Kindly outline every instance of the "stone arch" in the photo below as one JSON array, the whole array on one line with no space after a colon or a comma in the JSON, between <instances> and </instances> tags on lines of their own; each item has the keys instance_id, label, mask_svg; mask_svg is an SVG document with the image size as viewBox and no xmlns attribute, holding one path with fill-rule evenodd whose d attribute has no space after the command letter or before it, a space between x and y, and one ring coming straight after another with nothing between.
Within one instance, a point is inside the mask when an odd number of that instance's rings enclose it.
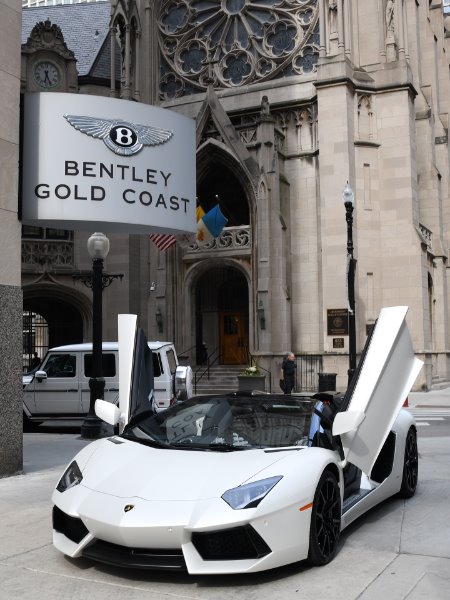
<instances>
[{"instance_id":1,"label":"stone arch","mask_svg":"<svg viewBox=\"0 0 450 600\"><path fill-rule=\"evenodd\" d=\"M253 303L251 289L251 279L250 264L240 259L226 258L213 258L200 261L191 265L186 272L184 279L187 302L184 308L184 316L185 322L190 324L190 337L196 348L195 362L201 362L199 352L203 341L208 347L208 352L213 353L219 345L220 339L219 327L220 323L219 311L224 309L218 296L220 290L213 287L218 283L225 286L234 280L234 284L242 291L245 284L245 307L242 303L242 297L234 306L230 306L230 313L236 308L247 320L245 326L245 335L247 340L252 340L252 321L249 317L253 311ZM205 286L206 278L210 292L203 307L199 305L198 290ZM224 361L219 358L219 362L230 363L229 359ZM250 348L247 343L246 352ZM214 330L206 331L208 327Z\"/></svg>"},{"instance_id":2,"label":"stone arch","mask_svg":"<svg viewBox=\"0 0 450 600\"><path fill-rule=\"evenodd\" d=\"M226 169L231 175L233 180L229 182L230 186L234 188L234 183L241 187L242 193L238 195L238 201L245 201L246 206L241 206L238 215L245 215L247 221L230 223L230 225L249 225L254 228L255 221L254 219L256 207L256 195L251 181L237 158L231 150L221 142L210 138L209 140L200 146L197 151L197 189L201 192L203 183L214 179L217 181L226 181L226 174L220 174L220 169ZM227 205L227 198L219 192L220 201ZM232 213L226 217L233 217Z\"/></svg>"},{"instance_id":3,"label":"stone arch","mask_svg":"<svg viewBox=\"0 0 450 600\"><path fill-rule=\"evenodd\" d=\"M89 336L92 326L92 306L87 296L71 287L59 285L49 282L36 282L23 287L23 305L24 311L31 310L43 316L49 325L49 347L61 345L85 341Z\"/></svg>"}]
</instances>

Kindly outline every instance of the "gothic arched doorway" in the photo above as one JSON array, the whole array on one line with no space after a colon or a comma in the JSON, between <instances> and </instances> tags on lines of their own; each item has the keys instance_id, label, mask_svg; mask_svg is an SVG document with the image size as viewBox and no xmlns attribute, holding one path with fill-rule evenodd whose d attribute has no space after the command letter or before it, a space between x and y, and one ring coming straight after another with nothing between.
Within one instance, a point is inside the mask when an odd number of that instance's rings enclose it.
<instances>
[{"instance_id":1,"label":"gothic arched doorway","mask_svg":"<svg viewBox=\"0 0 450 600\"><path fill-rule=\"evenodd\" d=\"M24 369L26 370L35 351L42 360L49 348L64 345L83 342L83 319L79 310L70 303L57 297L42 295L32 295L28 297L24 293L23 310L23 335ZM36 336L36 325L46 330L44 335Z\"/></svg>"},{"instance_id":2,"label":"gothic arched doorway","mask_svg":"<svg viewBox=\"0 0 450 600\"><path fill-rule=\"evenodd\" d=\"M203 273L197 282L196 291L196 325L197 363L202 363L208 355L212 361L221 364L244 364L248 361L249 321L249 296L247 280L240 270L231 266L218 266L210 269Z\"/></svg>"}]
</instances>

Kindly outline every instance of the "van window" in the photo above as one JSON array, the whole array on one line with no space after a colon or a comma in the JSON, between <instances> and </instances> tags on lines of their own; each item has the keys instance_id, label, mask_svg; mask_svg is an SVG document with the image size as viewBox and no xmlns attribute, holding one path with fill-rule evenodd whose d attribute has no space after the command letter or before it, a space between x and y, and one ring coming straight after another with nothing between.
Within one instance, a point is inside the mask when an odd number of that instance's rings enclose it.
<instances>
[{"instance_id":1,"label":"van window","mask_svg":"<svg viewBox=\"0 0 450 600\"><path fill-rule=\"evenodd\" d=\"M171 374L175 374L177 367L177 362L176 360L174 351L170 348L167 352L167 357Z\"/></svg>"},{"instance_id":2,"label":"van window","mask_svg":"<svg viewBox=\"0 0 450 600\"><path fill-rule=\"evenodd\" d=\"M162 374L163 370L161 362L161 357L159 353L153 352L152 351L153 361L154 377L158 377Z\"/></svg>"},{"instance_id":3,"label":"van window","mask_svg":"<svg viewBox=\"0 0 450 600\"><path fill-rule=\"evenodd\" d=\"M102 377L115 377L116 373L116 362L114 353L102 353ZM92 377L92 354L84 354L84 375L89 378Z\"/></svg>"},{"instance_id":4,"label":"van window","mask_svg":"<svg viewBox=\"0 0 450 600\"><path fill-rule=\"evenodd\" d=\"M76 355L67 353L58 353L56 354L50 354L50 355L43 368L46 373L48 378L52 378L75 377L76 373Z\"/></svg>"}]
</instances>

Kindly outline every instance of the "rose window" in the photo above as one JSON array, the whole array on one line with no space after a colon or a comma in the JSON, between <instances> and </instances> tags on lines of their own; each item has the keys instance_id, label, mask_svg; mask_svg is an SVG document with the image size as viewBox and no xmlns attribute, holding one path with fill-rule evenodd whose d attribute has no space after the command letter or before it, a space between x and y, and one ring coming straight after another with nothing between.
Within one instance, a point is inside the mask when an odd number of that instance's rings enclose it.
<instances>
[{"instance_id":1,"label":"rose window","mask_svg":"<svg viewBox=\"0 0 450 600\"><path fill-rule=\"evenodd\" d=\"M173 98L205 90L211 82L215 88L229 88L272 79L296 75L309 75L316 70L319 49L318 16L317 0L168 0L163 3L158 20L162 63L160 87L162 98Z\"/></svg>"}]
</instances>

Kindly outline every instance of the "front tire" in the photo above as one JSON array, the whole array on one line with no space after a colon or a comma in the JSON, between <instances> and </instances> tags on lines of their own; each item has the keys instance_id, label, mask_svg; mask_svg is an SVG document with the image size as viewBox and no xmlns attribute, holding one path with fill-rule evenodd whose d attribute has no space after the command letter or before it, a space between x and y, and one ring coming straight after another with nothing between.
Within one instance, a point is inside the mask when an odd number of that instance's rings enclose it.
<instances>
[{"instance_id":1,"label":"front tire","mask_svg":"<svg viewBox=\"0 0 450 600\"><path fill-rule=\"evenodd\" d=\"M418 479L418 458L417 435L416 430L412 427L408 430L405 446L403 473L401 488L399 494L403 498L409 498L414 495L417 487Z\"/></svg>"},{"instance_id":2,"label":"front tire","mask_svg":"<svg viewBox=\"0 0 450 600\"><path fill-rule=\"evenodd\" d=\"M308 562L315 566L321 566L330 562L336 554L340 535L341 525L341 501L340 492L337 480L334 474L330 471L326 470L322 474L315 492L311 517Z\"/></svg>"}]
</instances>

